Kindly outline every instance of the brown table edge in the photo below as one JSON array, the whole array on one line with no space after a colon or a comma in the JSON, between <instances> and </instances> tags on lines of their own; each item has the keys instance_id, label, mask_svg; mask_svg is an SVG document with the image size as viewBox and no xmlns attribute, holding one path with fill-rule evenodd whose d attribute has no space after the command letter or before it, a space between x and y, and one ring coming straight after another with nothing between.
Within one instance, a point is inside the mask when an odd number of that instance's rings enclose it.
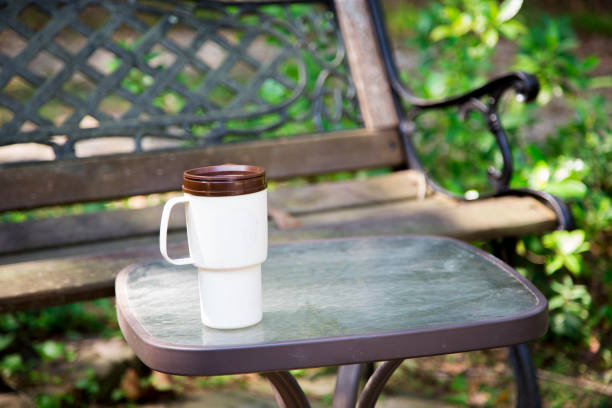
<instances>
[{"instance_id":1,"label":"brown table edge","mask_svg":"<svg viewBox=\"0 0 612 408\"><path fill-rule=\"evenodd\" d=\"M531 309L517 315L460 324L437 325L425 328L384 332L256 344L224 346L198 346L170 344L153 338L127 309L126 282L129 272L138 264L127 266L118 275L115 282L117 317L123 335L136 354L146 365L155 370L171 374L184 375L223 375L361 363L375 361L410 358L500 347L523 343L538 338L546 332L548 323L547 300L530 282L502 261L483 251L453 238L421 235L405 235L412 238L433 238L439 240L449 240L481 256L500 267L524 285L537 298L537 304ZM336 240L377 239L386 237L353 237L301 242L312 242ZM295 245L299 241L274 245ZM385 236L390 238L399 236Z\"/></svg>"}]
</instances>

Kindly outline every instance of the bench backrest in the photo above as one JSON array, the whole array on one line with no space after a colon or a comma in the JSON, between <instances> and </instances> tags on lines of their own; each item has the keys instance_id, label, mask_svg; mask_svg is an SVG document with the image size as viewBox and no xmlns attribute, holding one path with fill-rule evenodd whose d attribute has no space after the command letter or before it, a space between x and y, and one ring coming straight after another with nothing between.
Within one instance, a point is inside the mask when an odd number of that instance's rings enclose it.
<instances>
[{"instance_id":1,"label":"bench backrest","mask_svg":"<svg viewBox=\"0 0 612 408\"><path fill-rule=\"evenodd\" d=\"M401 163L400 148L383 137L371 137L373 130L392 129L396 121L381 63L376 61L375 37L367 35L371 24L363 1L336 3L337 14L332 14L329 4L286 4L279 6L259 6L251 4L186 4L78 1L26 3L13 0L2 11L0 30L4 35L0 77L0 145L36 144L43 159L54 159L50 162L4 164L0 179L3 195L0 210L102 199L177 189L183 168L227 161L254 162L267 166L272 179ZM296 134L311 134L308 139L256 142L252 141ZM108 152L107 137L116 140ZM344 43L337 21L344 30ZM102 157L100 153L121 153Z\"/></svg>"},{"instance_id":2,"label":"bench backrest","mask_svg":"<svg viewBox=\"0 0 612 408\"><path fill-rule=\"evenodd\" d=\"M0 192L0 211L88 201L94 201L179 189L183 169L224 162L256 163L267 168L269 178L276 179L373 167L404 165L404 156L396 133L397 119L366 0L303 3L282 1L277 5L264 5L253 2L182 2L56 1L25 2L14 0L0 5L0 147Z\"/></svg>"}]
</instances>

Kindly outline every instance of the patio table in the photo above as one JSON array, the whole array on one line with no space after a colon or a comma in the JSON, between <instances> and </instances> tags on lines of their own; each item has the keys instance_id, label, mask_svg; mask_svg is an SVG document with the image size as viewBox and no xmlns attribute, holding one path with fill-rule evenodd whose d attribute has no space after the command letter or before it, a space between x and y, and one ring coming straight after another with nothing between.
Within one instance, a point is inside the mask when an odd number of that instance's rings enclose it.
<instances>
[{"instance_id":1,"label":"patio table","mask_svg":"<svg viewBox=\"0 0 612 408\"><path fill-rule=\"evenodd\" d=\"M321 240L270 245L268 259L263 266L263 288L264 310L263 320L255 326L234 330L215 330L201 325L197 271L194 266L175 266L162 262L133 265L121 271L116 280L117 313L121 329L127 341L141 360L152 369L178 375L220 375L262 371L275 388L279 404L287 406L309 406L296 380L285 370L310 367L340 365L333 406L373 406L389 377L405 358L450 353L518 344L540 337L547 328L547 301L529 281L498 259L469 245L450 238L423 236L396 236ZM384 361L371 376L357 401L357 389L359 382L359 363Z\"/></svg>"}]
</instances>

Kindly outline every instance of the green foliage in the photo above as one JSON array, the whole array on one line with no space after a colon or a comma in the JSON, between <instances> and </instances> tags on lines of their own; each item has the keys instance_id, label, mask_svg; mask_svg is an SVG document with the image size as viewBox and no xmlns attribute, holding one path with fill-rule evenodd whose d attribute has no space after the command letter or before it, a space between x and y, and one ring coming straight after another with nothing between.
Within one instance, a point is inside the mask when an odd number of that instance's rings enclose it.
<instances>
[{"instance_id":1,"label":"green foliage","mask_svg":"<svg viewBox=\"0 0 612 408\"><path fill-rule=\"evenodd\" d=\"M99 392L100 388L96 376L94 369L89 369L85 371L85 376L76 381L75 385L76 389L80 390L87 394L87 395L94 396Z\"/></svg>"},{"instance_id":2,"label":"green foliage","mask_svg":"<svg viewBox=\"0 0 612 408\"><path fill-rule=\"evenodd\" d=\"M554 19L545 15L524 34L519 39L518 44L520 48L515 65L516 69L532 73L540 79L541 90L538 96L538 101L543 104L548 103L553 97L572 97L575 91L585 89L590 81L588 74L598 63L598 58L594 56L582 60L575 55L574 51L578 44L571 27L569 18Z\"/></svg>"},{"instance_id":3,"label":"green foliage","mask_svg":"<svg viewBox=\"0 0 612 408\"><path fill-rule=\"evenodd\" d=\"M549 308L553 314L551 326L555 333L572 337L580 337L584 328L584 321L589 317L589 307L591 303L591 297L584 285L575 285L571 277L566 275L561 282L557 281L552 281L550 288L554 294L549 301Z\"/></svg>"},{"instance_id":4,"label":"green foliage","mask_svg":"<svg viewBox=\"0 0 612 408\"><path fill-rule=\"evenodd\" d=\"M491 58L500 37L514 38L528 30L523 24L512 18L520 8L522 1L508 0L500 4L494 0L471 1L467 0L455 0L442 3L434 2L428 9L421 11L413 24L414 32L405 40L408 49L418 49L418 71L406 77L413 91L423 97L436 98L467 90L483 83L488 77L492 68Z\"/></svg>"},{"instance_id":5,"label":"green foliage","mask_svg":"<svg viewBox=\"0 0 612 408\"><path fill-rule=\"evenodd\" d=\"M65 406L72 406L74 403L74 399L72 395L63 393L55 394L49 394L41 393L36 396L35 400L37 408L59 408Z\"/></svg>"},{"instance_id":6,"label":"green foliage","mask_svg":"<svg viewBox=\"0 0 612 408\"><path fill-rule=\"evenodd\" d=\"M452 403L466 406L468 405L469 395L468 382L466 376L461 373L454 377L450 384L450 388L453 393L446 398L447 401Z\"/></svg>"},{"instance_id":7,"label":"green foliage","mask_svg":"<svg viewBox=\"0 0 612 408\"><path fill-rule=\"evenodd\" d=\"M539 287L549 299L550 327L548 338L564 356L556 363L566 371L575 370L575 358L589 355L588 362L612 374L612 290L612 164L612 105L599 90L612 87L612 77L595 77L591 74L598 63L597 57L580 58L576 52L578 41L569 19L542 15L527 24L521 13L522 0L449 0L430 4L423 11L408 5L386 17L391 29L404 37L404 46L417 53L413 72L402 77L416 95L428 98L440 98L474 89L496 74L495 63L501 41L517 50L510 67L536 74L541 84L537 107L504 99L502 120L511 140L516 167L511 186L532 188L555 194L570 203L579 229L572 231L558 231L542 236L529 236L520 240L517 249L522 258L518 269ZM63 359L71 362L76 356L59 338L77 338L89 334L108 336L118 334L112 302L103 300L0 316L0 381L5 386L21 376L36 384L54 384L60 379L39 369ZM454 109L420 116L415 143L423 161L435 180L453 192L473 198L488 192L487 168L501 166L501 158L494 139L479 114L470 114L464 121ZM86 371L75 384L80 395L41 393L36 396L36 406L55 407L94 403L101 389L93 371ZM264 138L316 130L310 118L312 107L308 99L298 99L288 112L295 121L263 133ZM546 134L533 135L534 125L543 122L542 111L553 102L561 108L563 119ZM135 94L143 94L152 84L152 77L133 68L122 81L122 87ZM259 97L273 105L286 100L290 91L275 80L266 80L259 90ZM164 90L155 97L154 105L169 113L178 113L186 102L176 91ZM466 375L458 374L451 383L449 401L467 405L470 391ZM13 222L60 214L62 210L50 206L37 212L11 212L3 214L0 222ZM389 169L355 172L341 172L293 182L311 182L366 177ZM226 124L249 129L274 125L279 118L269 116ZM321 64L305 52L308 91L312 92ZM176 81L194 90L204 81L204 75L180 73ZM110 203L87 203L74 205L69 211L79 213L109 209ZM201 387L220 387L231 381L228 377L211 377L195 380ZM297 81L300 75L297 63L291 61L278 69L290 80ZM215 122L193 125L194 133L202 137L221 125ZM116 387L108 397L116 403L126 398L124 390ZM310 9L295 4L289 11L292 16L303 16ZM218 103L230 102L231 95L219 88ZM266 6L268 14L286 18L277 6ZM122 62L117 58L110 63L109 72L118 69ZM247 14L242 17L258 24L258 18ZM147 62L157 57L159 52L147 54ZM594 338L602 347L590 350ZM241 140L242 136L228 136L226 141ZM131 49L135 44L121 43L122 48ZM331 130L335 125L324 122L323 127ZM590 15L589 20L603 21L600 17ZM600 31L609 30L609 25L601 24ZM278 45L271 36L268 41L271 46ZM158 387L166 391L168 385L161 382ZM565 396L554 397L559 404ZM351 128L352 122L339 125ZM153 383L154 377L141 380Z\"/></svg>"},{"instance_id":8,"label":"green foliage","mask_svg":"<svg viewBox=\"0 0 612 408\"><path fill-rule=\"evenodd\" d=\"M109 298L95 301L54 307L38 310L5 314L0 314L0 369L0 385L8 385L12 388L25 384L39 386L56 386L64 381L53 369L58 363L75 361L75 351L66 346L65 339L76 339L91 335L104 336L117 335L118 331L114 308ZM75 397L71 394L62 392L55 394L41 393L36 396L36 406L49 407L75 406ZM97 396L95 387L99 387L93 370L87 370L74 386L83 394L79 400Z\"/></svg>"},{"instance_id":9,"label":"green foliage","mask_svg":"<svg viewBox=\"0 0 612 408\"><path fill-rule=\"evenodd\" d=\"M544 247L550 250L552 253L547 261L545 269L546 273L550 275L564 267L575 275L580 275L582 267L582 259L579 254L589 249L589 243L585 241L585 234L583 230L576 230L571 232L565 231L556 231L543 237L542 242Z\"/></svg>"},{"instance_id":10,"label":"green foliage","mask_svg":"<svg viewBox=\"0 0 612 408\"><path fill-rule=\"evenodd\" d=\"M25 368L25 366L20 355L15 353L9 354L4 356L0 362L0 369L5 376L9 376L17 372L23 371Z\"/></svg>"},{"instance_id":11,"label":"green foliage","mask_svg":"<svg viewBox=\"0 0 612 408\"><path fill-rule=\"evenodd\" d=\"M65 356L66 352L65 344L50 340L34 345L34 346L39 355L45 360L55 360Z\"/></svg>"},{"instance_id":12,"label":"green foliage","mask_svg":"<svg viewBox=\"0 0 612 408\"><path fill-rule=\"evenodd\" d=\"M407 48L417 52L415 69L402 77L416 95L429 98L445 97L472 89L495 75L494 66L499 41L513 44L516 51L512 68L536 74L542 86L537 101L540 106L526 105L510 99L502 102L502 120L511 140L516 169L512 182L513 187L529 187L557 195L571 205L578 227L576 231L557 231L542 237L527 237L519 242L518 251L524 258L520 270L535 282L550 300L550 339L569 341L586 346L594 331L601 334L603 342L612 340L612 314L610 285L612 281L612 233L612 148L612 104L595 91L612 85L610 77L595 77L590 74L599 63L596 56L581 58L576 53L578 42L569 18L540 15L528 25L519 13L522 1L467 0L450 0L429 5L423 10L406 12L404 22L390 14L391 32L397 24ZM419 116L414 143L432 178L447 189L473 199L489 191L486 170L489 166L500 168L501 158L494 140L479 115L470 115L463 121L453 109ZM533 136L533 125L543 122L542 113L552 100L562 110L563 120L545 135ZM603 346L596 360L605 368L612 367Z\"/></svg>"},{"instance_id":13,"label":"green foliage","mask_svg":"<svg viewBox=\"0 0 612 408\"><path fill-rule=\"evenodd\" d=\"M58 334L66 334L70 337L78 337L86 333L98 333L107 336L113 334L117 327L114 307L109 299L101 299L93 302L78 303L62 306L56 306L43 309L0 315L0 333L27 334L29 340L34 341ZM49 343L43 343L37 347L37 355L51 357L57 353L53 350L59 346Z\"/></svg>"}]
</instances>

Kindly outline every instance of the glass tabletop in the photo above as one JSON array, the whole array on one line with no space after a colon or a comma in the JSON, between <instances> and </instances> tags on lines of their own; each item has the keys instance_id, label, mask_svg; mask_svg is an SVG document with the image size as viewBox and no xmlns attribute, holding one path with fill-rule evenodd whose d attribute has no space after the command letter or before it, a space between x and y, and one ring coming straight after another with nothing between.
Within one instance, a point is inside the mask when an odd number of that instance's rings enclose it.
<instances>
[{"instance_id":1,"label":"glass tabletop","mask_svg":"<svg viewBox=\"0 0 612 408\"><path fill-rule=\"evenodd\" d=\"M363 335L373 333L403 331L498 320L528 313L546 302L543 297L515 272L494 258L465 244L448 238L403 236L345 239L294 243L270 246L268 259L263 265L263 320L255 326L234 330L215 330L201 325L197 272L194 266L174 266L164 262L157 262L135 266L128 271L117 291L118 303L125 305L133 318L150 337L164 344L182 346L211 347L290 342L298 340Z\"/></svg>"}]
</instances>

